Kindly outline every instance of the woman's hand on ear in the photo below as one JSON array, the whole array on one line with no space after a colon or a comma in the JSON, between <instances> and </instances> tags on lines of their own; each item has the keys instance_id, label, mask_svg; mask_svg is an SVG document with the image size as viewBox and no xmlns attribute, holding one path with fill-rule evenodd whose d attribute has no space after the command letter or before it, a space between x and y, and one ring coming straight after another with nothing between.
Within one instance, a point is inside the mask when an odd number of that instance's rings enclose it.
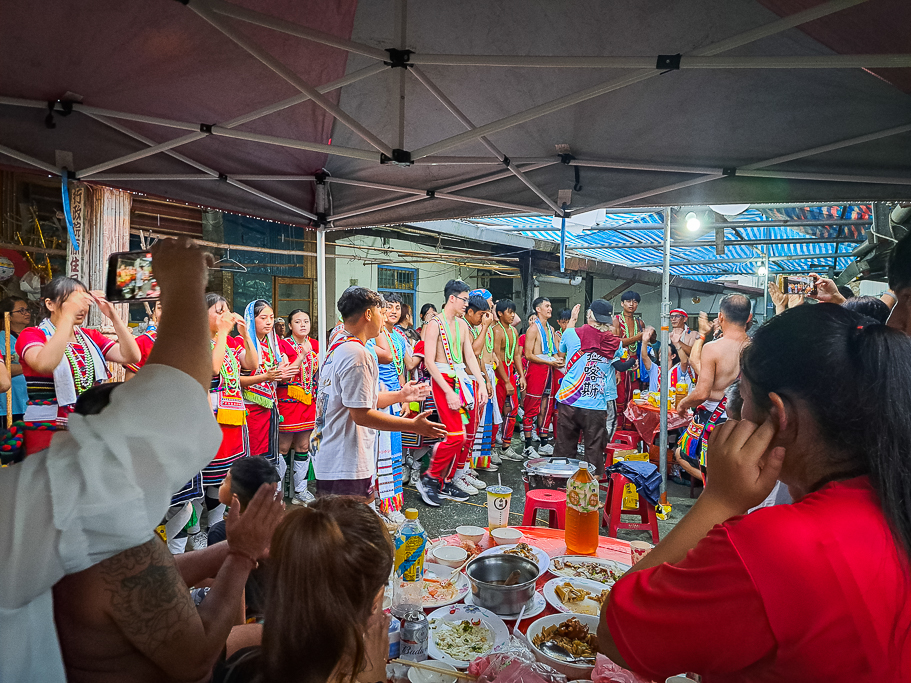
<instances>
[{"instance_id":1,"label":"woman's hand on ear","mask_svg":"<svg viewBox=\"0 0 911 683\"><path fill-rule=\"evenodd\" d=\"M707 486L703 495L728 510L731 516L743 514L749 509L758 505L770 494L779 477L785 453L784 447L770 447L778 429L777 419L770 415L761 425L745 420L740 421L730 420L713 430L709 438L709 448L707 456L707 470L711 485Z\"/></svg>"}]
</instances>

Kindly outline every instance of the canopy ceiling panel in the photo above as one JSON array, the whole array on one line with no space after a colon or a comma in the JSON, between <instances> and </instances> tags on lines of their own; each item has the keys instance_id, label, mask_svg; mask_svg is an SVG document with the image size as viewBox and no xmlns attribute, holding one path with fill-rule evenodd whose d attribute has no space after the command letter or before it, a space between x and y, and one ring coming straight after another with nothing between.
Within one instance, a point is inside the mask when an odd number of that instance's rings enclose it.
<instances>
[{"instance_id":1,"label":"canopy ceiling panel","mask_svg":"<svg viewBox=\"0 0 911 683\"><path fill-rule=\"evenodd\" d=\"M47 0L3 0L0 42L0 77L0 164L54 171L56 150L71 151L79 178L300 225L315 217L313 174L328 170L331 204L321 212L336 227L522 212L554 212L559 191L574 188L570 209L679 204L892 200L911 197L911 60L907 30L911 22L911 4L903 0L692 0L672 4L659 0L507 0L340 1L224 0L89 0L72 6ZM72 114L55 104L54 128L46 127L47 101L76 99ZM559 58L630 58L555 68ZM828 68L842 55L891 55L896 58L863 57L844 68ZM406 66L384 51L394 47L412 50ZM680 69L658 63L658 56L680 54ZM580 93L571 106L541 106ZM566 145L575 158L558 156L556 145ZM815 11L788 25L780 18Z\"/></svg>"}]
</instances>

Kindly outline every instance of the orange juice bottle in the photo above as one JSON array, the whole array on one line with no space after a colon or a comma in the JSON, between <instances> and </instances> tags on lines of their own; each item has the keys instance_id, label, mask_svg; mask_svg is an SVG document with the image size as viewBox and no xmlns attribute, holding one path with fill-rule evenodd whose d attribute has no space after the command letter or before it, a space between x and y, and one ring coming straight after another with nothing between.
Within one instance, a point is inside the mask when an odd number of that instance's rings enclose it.
<instances>
[{"instance_id":1,"label":"orange juice bottle","mask_svg":"<svg viewBox=\"0 0 911 683\"><path fill-rule=\"evenodd\" d=\"M598 548L599 516L599 488L598 483L589 470L587 464L583 460L578 470L567 482L567 498L565 540L568 554L581 555L593 555Z\"/></svg>"}]
</instances>

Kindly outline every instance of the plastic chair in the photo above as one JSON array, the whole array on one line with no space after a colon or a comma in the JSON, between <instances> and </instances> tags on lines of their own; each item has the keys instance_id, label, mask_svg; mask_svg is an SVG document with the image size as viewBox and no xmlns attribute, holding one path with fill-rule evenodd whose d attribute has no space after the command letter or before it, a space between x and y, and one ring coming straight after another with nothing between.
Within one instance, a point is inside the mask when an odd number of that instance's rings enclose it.
<instances>
[{"instance_id":1,"label":"plastic chair","mask_svg":"<svg viewBox=\"0 0 911 683\"><path fill-rule=\"evenodd\" d=\"M625 443L633 447L637 445L641 439L637 432L622 430L618 430L614 432L613 441L615 443Z\"/></svg>"},{"instance_id":2,"label":"plastic chair","mask_svg":"<svg viewBox=\"0 0 911 683\"><path fill-rule=\"evenodd\" d=\"M565 529L566 493L558 490L544 489L534 489L527 492L526 497L523 516L523 526L535 526L537 511L543 509L549 511L549 521L548 525L550 528Z\"/></svg>"},{"instance_id":3,"label":"plastic chair","mask_svg":"<svg viewBox=\"0 0 911 683\"><path fill-rule=\"evenodd\" d=\"M626 484L630 483L628 479L619 473L611 473L607 491L607 497L602 520L602 525L608 528L608 536L616 538L618 529L640 530L651 531L653 541L656 545L659 541L659 533L656 514L654 508L645 499L643 495L638 496L639 506L634 510L623 510L623 489ZM640 516L640 522L622 522L621 514L636 515Z\"/></svg>"}]
</instances>

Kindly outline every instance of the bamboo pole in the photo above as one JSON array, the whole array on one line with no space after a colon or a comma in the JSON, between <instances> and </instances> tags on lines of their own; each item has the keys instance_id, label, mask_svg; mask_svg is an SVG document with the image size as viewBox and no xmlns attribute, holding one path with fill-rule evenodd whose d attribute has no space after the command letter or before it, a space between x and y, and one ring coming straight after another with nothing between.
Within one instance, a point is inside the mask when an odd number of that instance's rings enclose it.
<instances>
[{"instance_id":1,"label":"bamboo pole","mask_svg":"<svg viewBox=\"0 0 911 683\"><path fill-rule=\"evenodd\" d=\"M6 344L5 363L8 375L11 381L11 359L12 355L11 344L11 333L10 312L4 312L5 344ZM11 428L13 419L12 412L12 383L6 394L6 421L7 429Z\"/></svg>"}]
</instances>

